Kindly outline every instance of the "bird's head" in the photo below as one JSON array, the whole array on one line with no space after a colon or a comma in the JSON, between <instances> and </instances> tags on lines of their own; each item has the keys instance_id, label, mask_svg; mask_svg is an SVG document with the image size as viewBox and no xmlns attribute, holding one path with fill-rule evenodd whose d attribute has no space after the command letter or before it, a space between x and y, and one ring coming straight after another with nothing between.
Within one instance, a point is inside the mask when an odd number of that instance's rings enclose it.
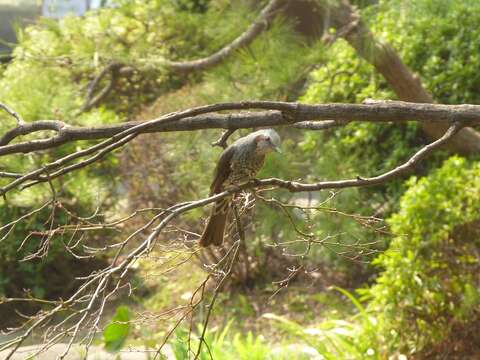
<instances>
[{"instance_id":1,"label":"bird's head","mask_svg":"<svg viewBox=\"0 0 480 360\"><path fill-rule=\"evenodd\" d=\"M275 130L271 129L264 129L266 130L261 130L255 133L255 137L254 138L256 146L256 151L260 153L265 154L269 152L274 151L281 153L280 146L280 142L281 142L280 138L278 134Z\"/></svg>"}]
</instances>

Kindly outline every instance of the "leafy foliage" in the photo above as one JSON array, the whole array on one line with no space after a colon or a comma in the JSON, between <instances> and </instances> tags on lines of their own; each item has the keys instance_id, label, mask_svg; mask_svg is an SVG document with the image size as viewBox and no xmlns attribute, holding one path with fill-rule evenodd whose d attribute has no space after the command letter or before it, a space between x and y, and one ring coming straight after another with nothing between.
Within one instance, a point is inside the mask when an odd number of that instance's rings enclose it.
<instances>
[{"instance_id":1,"label":"leafy foliage","mask_svg":"<svg viewBox=\"0 0 480 360\"><path fill-rule=\"evenodd\" d=\"M480 101L480 96L477 90L480 83L480 78L476 69L480 61L478 53L479 48L480 32L475 25L480 21L480 5L478 1L472 0L463 1L453 0L433 0L411 1L395 0L391 1L380 1L378 8L369 9L376 16L366 17L371 19L371 26L400 51L403 60L420 75L423 83L439 102L450 104L468 103L475 104ZM401 35L392 30L402 29Z\"/></svg>"},{"instance_id":2,"label":"leafy foliage","mask_svg":"<svg viewBox=\"0 0 480 360\"><path fill-rule=\"evenodd\" d=\"M382 359L382 355L377 333L376 320L371 312L364 307L350 292L340 288L333 288L343 295L344 300L351 302L357 313L347 319L335 319L334 316L319 322L317 325L306 327L302 324L274 314L265 314L264 317L272 321L274 325L283 330L288 336L289 341L296 339L316 350L320 356L326 359Z\"/></svg>"},{"instance_id":3,"label":"leafy foliage","mask_svg":"<svg viewBox=\"0 0 480 360\"><path fill-rule=\"evenodd\" d=\"M448 347L455 343L474 344L479 333L471 330L479 320L480 301L477 250L479 245L480 187L478 180L480 173L480 164L456 157L452 157L440 168L427 177L420 179L412 178L409 183L410 187L402 198L399 212L390 219L391 228L397 235L390 245L389 249L374 262L384 269L373 287L364 293L371 301L369 308L377 312L380 331L385 337L390 350L400 347L412 351L423 349L442 342Z\"/></svg>"},{"instance_id":4,"label":"leafy foliage","mask_svg":"<svg viewBox=\"0 0 480 360\"><path fill-rule=\"evenodd\" d=\"M112 318L110 323L106 326L103 332L103 337L104 345L107 350L112 352L120 350L125 342L127 338L130 331L130 326L129 322L131 318L130 312L127 306L119 306L116 310L115 314Z\"/></svg>"}]
</instances>

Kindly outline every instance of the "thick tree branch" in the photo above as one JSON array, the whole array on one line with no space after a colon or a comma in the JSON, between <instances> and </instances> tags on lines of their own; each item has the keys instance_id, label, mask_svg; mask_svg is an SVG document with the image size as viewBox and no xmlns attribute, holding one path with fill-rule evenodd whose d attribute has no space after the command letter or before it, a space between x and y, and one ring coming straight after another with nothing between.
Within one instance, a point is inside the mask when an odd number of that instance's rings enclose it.
<instances>
[{"instance_id":1,"label":"thick tree branch","mask_svg":"<svg viewBox=\"0 0 480 360\"><path fill-rule=\"evenodd\" d=\"M19 136L25 135L39 131L48 130L59 132L65 127L67 126L64 122L57 120L41 120L37 121L28 123L22 122L15 128L5 133L0 139L0 147L8 144L14 139Z\"/></svg>"},{"instance_id":2,"label":"thick tree branch","mask_svg":"<svg viewBox=\"0 0 480 360\"><path fill-rule=\"evenodd\" d=\"M349 121L339 120L325 120L321 121L303 121L295 124L292 126L298 129L311 130L324 130L332 128L346 125Z\"/></svg>"},{"instance_id":3,"label":"thick tree branch","mask_svg":"<svg viewBox=\"0 0 480 360\"><path fill-rule=\"evenodd\" d=\"M433 121L439 125L448 126L452 122L457 121L467 126L480 123L480 105L444 105L411 103L392 101L370 101L365 104L325 104L313 105L283 102L253 101L251 102L225 103L204 106L166 115L159 118L143 122L125 122L120 124L97 127L73 127L59 121L38 121L40 130L51 129L59 129L58 134L50 138L35 140L0 146L0 156L18 153L27 153L54 148L71 141L112 138L112 143L125 135L157 132L190 131L202 129L227 129L231 130L245 128L290 125L294 125L303 128L308 128L312 126L311 121L330 120L330 122L322 122L321 127L331 127L333 121L341 122L358 121L378 122ZM3 136L0 143L4 143L13 139L11 134L18 136L25 132L21 127L17 127ZM243 112L231 114L220 114L216 112L228 110L236 111L253 109L268 110L259 112ZM37 122L27 124L28 133L32 133Z\"/></svg>"}]
</instances>

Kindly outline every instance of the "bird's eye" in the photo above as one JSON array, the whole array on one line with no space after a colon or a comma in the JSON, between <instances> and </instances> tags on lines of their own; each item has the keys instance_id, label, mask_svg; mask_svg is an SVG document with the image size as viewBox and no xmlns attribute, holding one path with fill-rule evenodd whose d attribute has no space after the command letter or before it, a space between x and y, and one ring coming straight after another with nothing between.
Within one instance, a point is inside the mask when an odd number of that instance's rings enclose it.
<instances>
[{"instance_id":1,"label":"bird's eye","mask_svg":"<svg viewBox=\"0 0 480 360\"><path fill-rule=\"evenodd\" d=\"M270 141L271 140L270 137L267 136L266 139L266 141Z\"/></svg>"}]
</instances>

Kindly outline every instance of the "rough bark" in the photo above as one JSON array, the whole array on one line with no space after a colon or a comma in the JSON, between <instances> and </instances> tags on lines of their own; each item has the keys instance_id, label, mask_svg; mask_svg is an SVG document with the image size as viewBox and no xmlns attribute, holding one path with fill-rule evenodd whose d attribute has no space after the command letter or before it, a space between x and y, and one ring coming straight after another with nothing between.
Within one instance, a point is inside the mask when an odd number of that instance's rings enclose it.
<instances>
[{"instance_id":1,"label":"rough bark","mask_svg":"<svg viewBox=\"0 0 480 360\"><path fill-rule=\"evenodd\" d=\"M112 125L95 127L76 127L57 120L45 120L29 123L21 123L0 137L0 156L18 153L27 153L54 148L66 143L81 140L110 139L116 141L127 135L156 132L191 131L202 129L232 129L279 126L287 125L314 130L321 130L335 125L339 126L351 121L388 122L418 121L422 123L428 121L448 128L452 122L461 122L463 127L480 123L480 105L446 105L410 103L395 101L369 101L364 104L341 104L337 103L313 105L283 102L265 101L253 101L251 102L225 103L215 104L185 110L181 112L168 114L156 119L143 122L126 122ZM35 133L44 130L55 130L55 135L49 138L32 140L21 142L11 142L21 136ZM226 110L240 112L225 114L217 112ZM312 122L322 120L321 125L316 127ZM249 110L265 110L252 112Z\"/></svg>"}]
</instances>

